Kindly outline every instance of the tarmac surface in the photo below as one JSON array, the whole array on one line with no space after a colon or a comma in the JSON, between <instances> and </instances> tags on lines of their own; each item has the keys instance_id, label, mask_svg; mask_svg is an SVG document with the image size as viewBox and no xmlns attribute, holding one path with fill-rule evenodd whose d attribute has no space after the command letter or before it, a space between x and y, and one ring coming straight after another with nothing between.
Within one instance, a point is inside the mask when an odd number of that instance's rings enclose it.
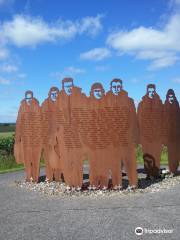
<instances>
[{"instance_id":1,"label":"tarmac surface","mask_svg":"<svg viewBox=\"0 0 180 240\"><path fill-rule=\"evenodd\" d=\"M16 187L14 181L24 180L24 170L19 172L0 174L0 240L37 240L65 240L63 239L71 240L101 239L105 240L132 239L180 239L180 185L155 193L147 193L140 195L126 195L117 197L100 197L96 198L64 196L66 197L46 196L39 193ZM165 229L171 231L168 233L145 233L146 229L162 231ZM138 237L135 233L135 228L143 227L143 234Z\"/></svg>"}]
</instances>

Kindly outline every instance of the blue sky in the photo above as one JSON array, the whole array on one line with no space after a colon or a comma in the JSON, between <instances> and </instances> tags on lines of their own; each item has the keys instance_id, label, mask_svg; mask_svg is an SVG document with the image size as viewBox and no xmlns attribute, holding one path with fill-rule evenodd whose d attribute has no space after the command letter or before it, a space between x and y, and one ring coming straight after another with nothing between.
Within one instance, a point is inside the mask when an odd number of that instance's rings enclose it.
<instances>
[{"instance_id":1,"label":"blue sky","mask_svg":"<svg viewBox=\"0 0 180 240\"><path fill-rule=\"evenodd\" d=\"M147 83L155 83L160 97L164 100L168 89L173 88L178 99L180 99L180 0L153 0L149 1L117 0L90 1L78 0L52 0L20 0L0 0L0 122L15 122L20 102L26 90L33 90L35 96L41 103L47 96L49 88L54 85L61 89L61 80L65 77L70 76L74 78L74 84L81 87L88 96L92 82L102 82L106 91L108 90L110 81L114 78L121 78L125 89L134 100L137 105L145 93Z\"/></svg>"}]
</instances>

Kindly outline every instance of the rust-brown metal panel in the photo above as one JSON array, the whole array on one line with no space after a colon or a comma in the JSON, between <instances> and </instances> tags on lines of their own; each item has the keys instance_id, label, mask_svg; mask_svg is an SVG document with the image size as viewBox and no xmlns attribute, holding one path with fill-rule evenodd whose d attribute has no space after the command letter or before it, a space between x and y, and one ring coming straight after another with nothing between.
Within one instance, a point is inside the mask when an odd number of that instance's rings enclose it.
<instances>
[{"instance_id":1,"label":"rust-brown metal panel","mask_svg":"<svg viewBox=\"0 0 180 240\"><path fill-rule=\"evenodd\" d=\"M176 173L179 164L180 158L180 113L179 104L175 95L174 91L170 88L167 92L166 99L164 105L164 128L165 132L164 137L164 144L167 146L168 150L168 159L169 169L171 173Z\"/></svg>"},{"instance_id":2,"label":"rust-brown metal panel","mask_svg":"<svg viewBox=\"0 0 180 240\"><path fill-rule=\"evenodd\" d=\"M52 154L52 148L50 140L55 133L57 129L57 128L61 123L62 117L59 112L57 106L57 98L59 91L57 87L51 87L50 92L49 90L48 98L43 102L41 107L42 117L42 130L43 150L43 156L45 161L46 171L46 177L49 181L53 181L54 178L58 182L61 178L61 172L62 174L60 163L60 156L56 154L56 161L58 161L59 162L58 167L54 168L52 167L53 163L51 163L51 159L53 159Z\"/></svg>"},{"instance_id":3,"label":"rust-brown metal panel","mask_svg":"<svg viewBox=\"0 0 180 240\"><path fill-rule=\"evenodd\" d=\"M130 185L136 186L137 184L136 158L135 151L135 147L138 141L138 131L136 113L135 106L133 100L129 98L127 92L122 90L115 96L111 91L106 94L106 104L107 118L106 122L108 123L108 127L109 131L108 132L109 140L112 145L112 149L111 154L114 158L111 158L112 174L112 179L113 185L121 185L122 181L120 173L122 165L123 164L127 173Z\"/></svg>"},{"instance_id":4,"label":"rust-brown metal panel","mask_svg":"<svg viewBox=\"0 0 180 240\"><path fill-rule=\"evenodd\" d=\"M31 91L27 91L25 94L26 99L22 100L18 114L17 124L16 128L15 147L15 153L16 161L19 163L24 163L26 174L26 180L29 181L32 179L33 181L38 182L39 174L39 166L41 154L42 146L42 132L41 123L42 125L41 118L41 111L38 100L33 97L33 93ZM28 94L29 95L31 96L27 98Z\"/></svg>"},{"instance_id":5,"label":"rust-brown metal panel","mask_svg":"<svg viewBox=\"0 0 180 240\"><path fill-rule=\"evenodd\" d=\"M160 162L160 158L162 150L163 136L163 105L161 100L159 96L156 92L156 88L154 84L149 84L147 87L147 92L146 94L142 99L138 106L138 118L140 137L140 142L142 146L144 162L144 166L148 176L158 176L159 174Z\"/></svg>"},{"instance_id":6,"label":"rust-brown metal panel","mask_svg":"<svg viewBox=\"0 0 180 240\"><path fill-rule=\"evenodd\" d=\"M78 111L86 105L86 101L87 97L81 93L81 89L73 86L71 90L71 95L66 94L65 90L60 91L57 102L58 110L62 113L63 119L63 124L60 124L56 133L53 140L56 148L56 152L59 152L60 156L63 175L66 183L70 186L81 187L83 180L83 168L84 152L83 145L80 139L80 134L78 130L78 127L80 123L78 117ZM68 77L64 82L65 83L69 81ZM55 159L55 154L54 157Z\"/></svg>"}]
</instances>

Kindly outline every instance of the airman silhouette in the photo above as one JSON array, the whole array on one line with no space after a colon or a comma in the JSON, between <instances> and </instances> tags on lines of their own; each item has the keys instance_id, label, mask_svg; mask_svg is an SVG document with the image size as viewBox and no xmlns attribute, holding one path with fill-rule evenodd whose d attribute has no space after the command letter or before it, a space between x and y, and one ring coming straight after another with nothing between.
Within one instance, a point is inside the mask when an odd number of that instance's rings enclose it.
<instances>
[{"instance_id":1,"label":"airman silhouette","mask_svg":"<svg viewBox=\"0 0 180 240\"><path fill-rule=\"evenodd\" d=\"M15 145L15 154L16 160L19 164L19 162L24 163L26 174L26 180L31 181L38 182L39 176L39 166L42 148L42 139L41 116L41 111L38 100L33 97L33 92L28 90L25 94L25 99L22 100L19 110L18 115L16 128Z\"/></svg>"},{"instance_id":2,"label":"airman silhouette","mask_svg":"<svg viewBox=\"0 0 180 240\"><path fill-rule=\"evenodd\" d=\"M60 124L59 118L59 114L58 110L57 103L56 101L59 93L59 91L57 87L51 87L48 94L48 98L43 102L41 107L42 115L42 126L43 132L42 130L43 140L43 155L45 160L46 172L46 177L49 181L53 181L53 179L57 181L60 181L61 177L60 161L58 158L59 163L59 164L58 168L53 168L51 165L51 141L51 137L56 131L58 127L58 124ZM57 156L57 158L61 157Z\"/></svg>"},{"instance_id":3,"label":"airman silhouette","mask_svg":"<svg viewBox=\"0 0 180 240\"><path fill-rule=\"evenodd\" d=\"M133 100L129 98L127 92L123 88L121 79L112 79L110 86L110 91L106 95L107 113L109 128L108 126L109 131L108 133L111 139L113 147L111 154L112 158L111 157L112 181L114 187L122 184L122 175L121 170L123 165L127 173L129 181L129 184L134 188L137 184L136 159L135 149L138 139L138 130L135 106Z\"/></svg>"},{"instance_id":4,"label":"airman silhouette","mask_svg":"<svg viewBox=\"0 0 180 240\"><path fill-rule=\"evenodd\" d=\"M171 173L175 174L178 168L179 163L180 159L180 111L179 104L175 95L174 91L170 88L167 92L166 99L164 105L164 121L166 134L165 135L165 140L164 144L167 146L168 150L168 159L169 169Z\"/></svg>"},{"instance_id":5,"label":"airman silhouette","mask_svg":"<svg viewBox=\"0 0 180 240\"><path fill-rule=\"evenodd\" d=\"M145 169L147 173L147 177L157 177L159 176L160 162L163 140L163 105L161 100L159 96L156 91L156 88L154 84L149 84L147 87L147 91L145 96L142 99L138 106L138 118L140 137L140 142L142 145L143 154Z\"/></svg>"},{"instance_id":6,"label":"airman silhouette","mask_svg":"<svg viewBox=\"0 0 180 240\"><path fill-rule=\"evenodd\" d=\"M56 138L56 142L55 146L59 152L62 165L62 169L64 178L66 183L70 186L81 187L83 182L83 163L84 157L82 145L79 134L78 127L79 122L78 121L78 113L79 109L85 104L86 100L86 95L82 94L80 88L74 86L72 78L65 78L62 82L62 91L60 91L57 101L58 109L62 113L63 117L63 124L59 126L54 138Z\"/></svg>"},{"instance_id":7,"label":"airman silhouette","mask_svg":"<svg viewBox=\"0 0 180 240\"><path fill-rule=\"evenodd\" d=\"M86 151L88 155L90 168L89 173L90 185L97 187L103 188L103 187L107 188L109 180L110 162L110 156L111 152L107 150L111 147L107 137L108 132L107 125L105 122L106 115L104 101L105 91L101 83L97 82L91 86L90 96L88 99L88 116L85 121L87 122L85 127L86 131L84 143L86 147Z\"/></svg>"}]
</instances>

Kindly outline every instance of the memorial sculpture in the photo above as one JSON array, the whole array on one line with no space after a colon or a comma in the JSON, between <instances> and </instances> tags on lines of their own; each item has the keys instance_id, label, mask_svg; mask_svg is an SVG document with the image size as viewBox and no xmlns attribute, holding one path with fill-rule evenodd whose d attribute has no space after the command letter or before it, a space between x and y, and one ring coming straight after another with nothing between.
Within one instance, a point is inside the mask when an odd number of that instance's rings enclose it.
<instances>
[{"instance_id":1,"label":"memorial sculpture","mask_svg":"<svg viewBox=\"0 0 180 240\"><path fill-rule=\"evenodd\" d=\"M57 105L56 101L59 93L59 89L56 87L52 87L49 91L48 98L43 102L41 107L42 117L42 132L43 148L42 146L43 152L43 156L45 161L46 173L46 177L48 181L52 181L53 179L57 181L60 181L61 177L61 171L60 166L53 168L51 165L52 152L50 140L53 135L56 131L57 128L60 123L61 125L61 119L62 119L58 111ZM57 160L60 157L58 153L57 154Z\"/></svg>"},{"instance_id":2,"label":"memorial sculpture","mask_svg":"<svg viewBox=\"0 0 180 240\"><path fill-rule=\"evenodd\" d=\"M28 90L25 94L25 99L22 100L18 114L16 126L16 130L15 143L14 151L17 163L24 163L26 175L26 180L31 181L38 182L39 176L39 166L41 154L42 144L42 130L41 111L38 100L33 97L33 92Z\"/></svg>"},{"instance_id":3,"label":"memorial sculpture","mask_svg":"<svg viewBox=\"0 0 180 240\"><path fill-rule=\"evenodd\" d=\"M124 168L128 176L129 184L133 188L137 186L136 146L140 143L142 146L144 162L144 167L147 173L147 177L159 177L160 159L163 144L167 146L169 159L169 168L172 173L176 172L178 167L180 150L178 149L180 142L180 112L179 105L173 90L168 90L164 105L156 92L156 88L154 84L148 84L146 94L142 99L138 106L137 115L133 99L129 97L127 92L123 88L123 84L121 79L113 79L110 84L110 90L106 93L101 83L97 82L91 86L89 98L83 93L81 88L74 86L73 78L64 78L62 81L62 88L61 92L57 87L52 87L47 97L40 108L38 100L34 98L32 91L27 91L19 109L16 126L16 132L14 150L15 158L18 163L24 163L25 167L27 181L31 181L38 182L39 174L39 164L42 153L44 158L46 167L46 177L48 181L60 181L62 176L66 184L72 187L81 188L83 183L83 161L89 161L89 176L90 188L108 188L110 179L112 179L112 188L119 189L122 185L122 169Z\"/></svg>"},{"instance_id":4,"label":"memorial sculpture","mask_svg":"<svg viewBox=\"0 0 180 240\"><path fill-rule=\"evenodd\" d=\"M160 159L162 150L163 138L163 104L159 96L156 91L156 88L154 84L149 84L147 87L147 91L145 96L142 99L138 106L137 117L138 115L139 130L140 142L142 146L143 155L144 161L144 167L147 173L147 177L158 177L159 175L160 163Z\"/></svg>"},{"instance_id":5,"label":"memorial sculpture","mask_svg":"<svg viewBox=\"0 0 180 240\"><path fill-rule=\"evenodd\" d=\"M175 174L178 168L180 159L180 111L179 104L176 98L174 91L170 88L167 92L166 99L164 105L164 121L163 121L165 133L164 145L166 145L168 149L168 161L169 169L172 174Z\"/></svg>"}]
</instances>

